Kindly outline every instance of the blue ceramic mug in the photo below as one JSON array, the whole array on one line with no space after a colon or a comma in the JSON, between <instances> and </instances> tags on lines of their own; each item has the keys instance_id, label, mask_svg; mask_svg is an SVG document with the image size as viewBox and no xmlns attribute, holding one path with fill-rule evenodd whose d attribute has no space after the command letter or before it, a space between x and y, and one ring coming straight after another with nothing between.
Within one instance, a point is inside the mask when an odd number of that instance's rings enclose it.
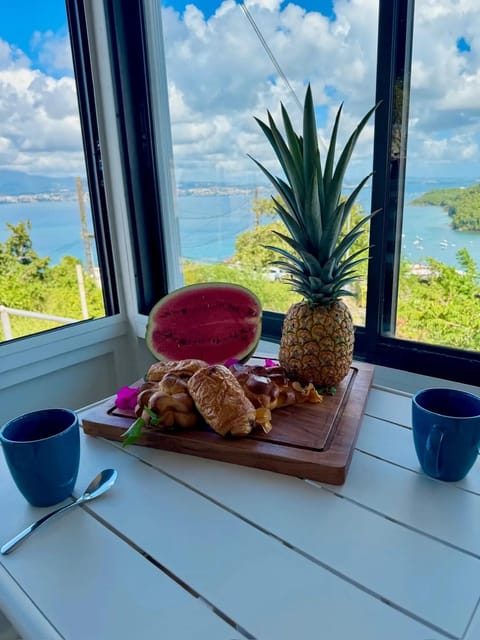
<instances>
[{"instance_id":1,"label":"blue ceramic mug","mask_svg":"<svg viewBox=\"0 0 480 640\"><path fill-rule=\"evenodd\" d=\"M454 389L430 388L415 392L412 402L412 422L414 443L418 459L424 472L431 477L446 481L459 481L466 476L477 459L480 441L480 397L470 393Z\"/></svg>"},{"instance_id":2,"label":"blue ceramic mug","mask_svg":"<svg viewBox=\"0 0 480 640\"><path fill-rule=\"evenodd\" d=\"M0 431L0 440L8 467L18 488L28 502L34 506L45 507L62 501L71 495L78 474L80 454L79 421L77 415L69 409L55 408L35 411L21 415L7 422Z\"/></svg>"}]
</instances>

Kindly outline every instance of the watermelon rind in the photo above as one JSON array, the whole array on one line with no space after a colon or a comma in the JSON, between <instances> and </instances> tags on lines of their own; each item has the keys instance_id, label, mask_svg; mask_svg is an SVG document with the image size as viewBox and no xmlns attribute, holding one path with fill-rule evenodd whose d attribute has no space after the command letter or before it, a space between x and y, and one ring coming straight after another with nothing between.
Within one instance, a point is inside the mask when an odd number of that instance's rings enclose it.
<instances>
[{"instance_id":1,"label":"watermelon rind","mask_svg":"<svg viewBox=\"0 0 480 640\"><path fill-rule=\"evenodd\" d=\"M262 324L262 307L259 299L252 291L240 285L224 282L214 282L189 285L176 289L159 300L153 307L148 318L145 337L147 346L157 360L168 361L187 359L199 359L211 364L222 364L230 360L246 362L256 349L261 336Z\"/></svg>"}]
</instances>

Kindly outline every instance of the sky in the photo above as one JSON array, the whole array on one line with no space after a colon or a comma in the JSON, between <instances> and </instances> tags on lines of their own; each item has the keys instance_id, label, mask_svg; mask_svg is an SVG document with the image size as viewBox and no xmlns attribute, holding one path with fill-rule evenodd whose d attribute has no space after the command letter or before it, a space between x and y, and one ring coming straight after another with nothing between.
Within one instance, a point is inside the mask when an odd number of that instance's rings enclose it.
<instances>
[{"instance_id":1,"label":"sky","mask_svg":"<svg viewBox=\"0 0 480 640\"><path fill-rule=\"evenodd\" d=\"M268 109L278 118L280 101L284 103L297 126L301 123L297 99L302 103L307 83L311 83L314 95L321 149L328 140L338 104L344 103L339 142L343 142L374 101L378 2L374 0L246 0L249 18L235 0L195 0L190 4L176 0L165 0L162 14L177 181L261 182L260 173L246 154L250 154L274 170L273 154L253 117L264 118ZM0 169L13 169L34 174L58 176L79 174L83 166L80 130L63 0L17 0L0 3ZM477 0L416 0L415 37L412 71L412 102L410 108L407 174L422 177L480 178L480 14ZM352 177L360 178L372 169L373 121L363 132L351 167Z\"/></svg>"}]
</instances>

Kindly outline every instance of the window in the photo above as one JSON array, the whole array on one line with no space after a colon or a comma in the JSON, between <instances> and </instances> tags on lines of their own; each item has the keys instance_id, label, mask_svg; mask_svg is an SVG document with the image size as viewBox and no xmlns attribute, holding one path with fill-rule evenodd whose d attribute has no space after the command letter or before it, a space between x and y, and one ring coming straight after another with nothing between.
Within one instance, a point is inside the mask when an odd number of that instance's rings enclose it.
<instances>
[{"instance_id":1,"label":"window","mask_svg":"<svg viewBox=\"0 0 480 640\"><path fill-rule=\"evenodd\" d=\"M0 172L0 341L5 341L83 320L103 317L118 311L106 213L85 26L82 2L55 0L40 4L33 0L20 0L14 3L2 3L0 10Z\"/></svg>"},{"instance_id":2,"label":"window","mask_svg":"<svg viewBox=\"0 0 480 640\"><path fill-rule=\"evenodd\" d=\"M359 314L356 336L356 357L371 362L474 384L478 382L480 348L473 339L457 344L432 333L425 335L427 316L415 326L409 311L421 312L427 295L438 285L428 278L437 276L433 267L426 282L421 261L402 250L412 220L411 184L432 174L418 172L426 165L433 171L432 152L440 150L447 133L478 167L474 124L467 130L460 102L449 125L442 123L442 86L422 85L422 66L431 52L425 41L451 43L451 57L464 76L465 87L477 77L474 60L468 57L476 14L465 14L450 35L448 18L440 23L423 16L432 3L418 1L415 14L413 0L358 3L283 4L274 10L261 3L207 5L166 2L162 8L163 33L158 21L159 5L156 0L145 0L134 9L127 1L107 2L113 55L117 63L117 86L132 195L132 236L138 237L137 266L146 275L137 282L141 312L146 313L175 275L182 274L186 282L196 279L234 279L255 289L252 273L262 287L272 291L279 273L234 258L237 235L268 222L268 212L254 207L252 201L268 198L257 171L245 157L248 152L260 159L265 152L253 116L263 117L267 109L275 110L282 99L292 108L312 78L320 126L329 129L333 107L345 99L347 133L373 102L382 101L371 130L366 132L352 166L352 180L369 172L372 162L372 138L374 175L370 192L363 193L363 208L383 210L371 222L371 246L364 317ZM467 263L465 280L472 317L461 319L465 324L479 320L478 264ZM283 316L275 298L265 306L264 336L273 339L279 338ZM175 165L175 204L164 201L172 189L168 137L172 136ZM441 299L432 311L432 327L437 326L445 301ZM449 11L449 3L436 2L436 16ZM413 241L424 237L417 229L409 247L419 249ZM455 286L449 294L453 299L461 296ZM428 137L428 129L436 122L438 128ZM165 59L166 77L159 81Z\"/></svg>"},{"instance_id":3,"label":"window","mask_svg":"<svg viewBox=\"0 0 480 640\"><path fill-rule=\"evenodd\" d=\"M479 284L480 254L480 195L478 150L480 127L472 116L478 86L476 80L480 73L479 59L472 50L472 28L478 20L478 13L473 6L445 6L442 11L432 12L430 3L425 0L417 0L415 6L406 172L400 256L400 273L395 336L480 352ZM422 304L414 304L421 298Z\"/></svg>"},{"instance_id":4,"label":"window","mask_svg":"<svg viewBox=\"0 0 480 640\"><path fill-rule=\"evenodd\" d=\"M333 12L330 2L269 5L261 3L211 3L200 0L193 4L167 0L162 5L162 16L175 168L182 271L186 283L217 279L238 282L256 291L266 310L284 313L300 296L291 291L280 269L269 264L279 256L262 245L275 244L273 229L287 232L276 216L272 204L272 187L247 154L251 154L278 174L280 167L273 160L272 151L254 118L266 119L267 109L278 119L282 101L296 125L300 129L306 82L310 82L317 97L316 116L323 140L329 138L338 104L344 102L341 143L375 101L376 25L378 21L378 7L373 3L362 8L361 15L354 3L344 3ZM350 167L347 184L356 184L372 170L373 120L360 141ZM358 324L365 324L366 270L365 277L349 306ZM357 215L370 209L371 184L361 192ZM335 57L337 65L320 63Z\"/></svg>"}]
</instances>

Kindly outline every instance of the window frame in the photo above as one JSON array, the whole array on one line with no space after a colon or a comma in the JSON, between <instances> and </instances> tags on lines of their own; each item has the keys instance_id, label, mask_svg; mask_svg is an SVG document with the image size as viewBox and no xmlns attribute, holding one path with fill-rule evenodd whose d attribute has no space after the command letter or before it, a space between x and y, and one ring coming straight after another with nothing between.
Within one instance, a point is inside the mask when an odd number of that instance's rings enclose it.
<instances>
[{"instance_id":1,"label":"window frame","mask_svg":"<svg viewBox=\"0 0 480 640\"><path fill-rule=\"evenodd\" d=\"M119 299L108 212L103 171L103 165L92 72L92 64L88 38L85 0L65 0L68 26L69 30L81 128L92 220L97 251L98 264L101 275L105 315L110 316L119 313Z\"/></svg>"},{"instance_id":2,"label":"window frame","mask_svg":"<svg viewBox=\"0 0 480 640\"><path fill-rule=\"evenodd\" d=\"M372 219L370 241L373 247L368 276L366 328L357 330L356 357L381 365L470 384L475 384L480 368L480 353L431 344L405 340L394 337L396 317L396 305L398 286L407 140L411 61L413 44L414 0L380 0L377 67L377 90L376 99L387 105L386 109L378 108L375 118L375 129L372 192L372 211L382 208L382 213ZM401 145L399 158L393 158L392 149L393 126L396 122L401 128ZM394 91L400 82L403 88L401 114L394 114Z\"/></svg>"},{"instance_id":3,"label":"window frame","mask_svg":"<svg viewBox=\"0 0 480 640\"><path fill-rule=\"evenodd\" d=\"M168 292L167 265L162 218L162 207L158 176L158 163L155 142L153 127L154 120L150 87L151 83L149 65L147 61L146 26L144 3L127 0L105 0L105 11L108 41L112 63L114 96L122 157L123 180L126 190L130 243L133 258L135 286L139 314L147 315L156 301Z\"/></svg>"},{"instance_id":4,"label":"window frame","mask_svg":"<svg viewBox=\"0 0 480 640\"><path fill-rule=\"evenodd\" d=\"M369 266L366 322L365 327L356 327L355 358L370 363L472 385L478 377L480 353L394 338L395 304L398 281L401 218L403 205L403 188L405 173L409 86L414 10L414 0L379 0L376 100L383 102L375 115L372 193L372 210L382 209L382 213L374 217L371 223L370 240L372 247ZM165 180L158 182L158 175L153 169L155 146L155 137L165 135L165 129L169 127L169 116L164 105L168 103L162 95L163 112L155 123L152 106L155 102L148 73L149 58L147 37L148 29L145 19L145 7L150 7L159 0L139 0L139 10L135 20L128 19L123 25L126 34L124 43L133 42L143 53L135 58L140 67L134 73L139 84L135 85L136 97L145 107L143 111L147 123L124 132L124 139L132 135L134 148L147 147L148 153L127 156L126 163L138 163L136 170L144 177L148 176L148 189L152 189L151 212L153 223L132 204L130 215L134 237L148 229L154 239L148 246L151 255L134 258L137 268L145 277L139 289L139 313L147 316L150 306L170 289L167 278L156 280L144 265L158 263L157 246L168 247L169 237L162 225L161 192L173 188ZM393 113L393 97L395 86L400 80L403 84L403 102L401 112L402 141L399 157L392 161L391 157L393 124L398 115ZM284 315L264 311L262 339L279 343ZM130 7L128 0L106 0L108 6L116 8L120 13ZM162 255L162 267L171 272L178 269L178 265L165 260L165 249ZM131 100L133 96L128 96L128 85L121 85L124 99Z\"/></svg>"},{"instance_id":5,"label":"window frame","mask_svg":"<svg viewBox=\"0 0 480 640\"><path fill-rule=\"evenodd\" d=\"M2 355L0 373L10 370L11 366L3 366L12 355L17 358L21 352L42 351L45 345L53 345L68 341L72 335L80 336L92 334L91 323L102 323L106 326L120 326L120 321L111 319L120 313L120 299L115 268L114 252L112 243L111 222L108 212L107 198L105 189L96 100L93 84L92 62L86 17L88 12L88 0L65 0L66 15L70 39L75 82L76 87L84 157L92 219L97 250L98 265L101 275L105 317L95 319L79 320L69 325L64 325L1 343Z\"/></svg>"}]
</instances>

